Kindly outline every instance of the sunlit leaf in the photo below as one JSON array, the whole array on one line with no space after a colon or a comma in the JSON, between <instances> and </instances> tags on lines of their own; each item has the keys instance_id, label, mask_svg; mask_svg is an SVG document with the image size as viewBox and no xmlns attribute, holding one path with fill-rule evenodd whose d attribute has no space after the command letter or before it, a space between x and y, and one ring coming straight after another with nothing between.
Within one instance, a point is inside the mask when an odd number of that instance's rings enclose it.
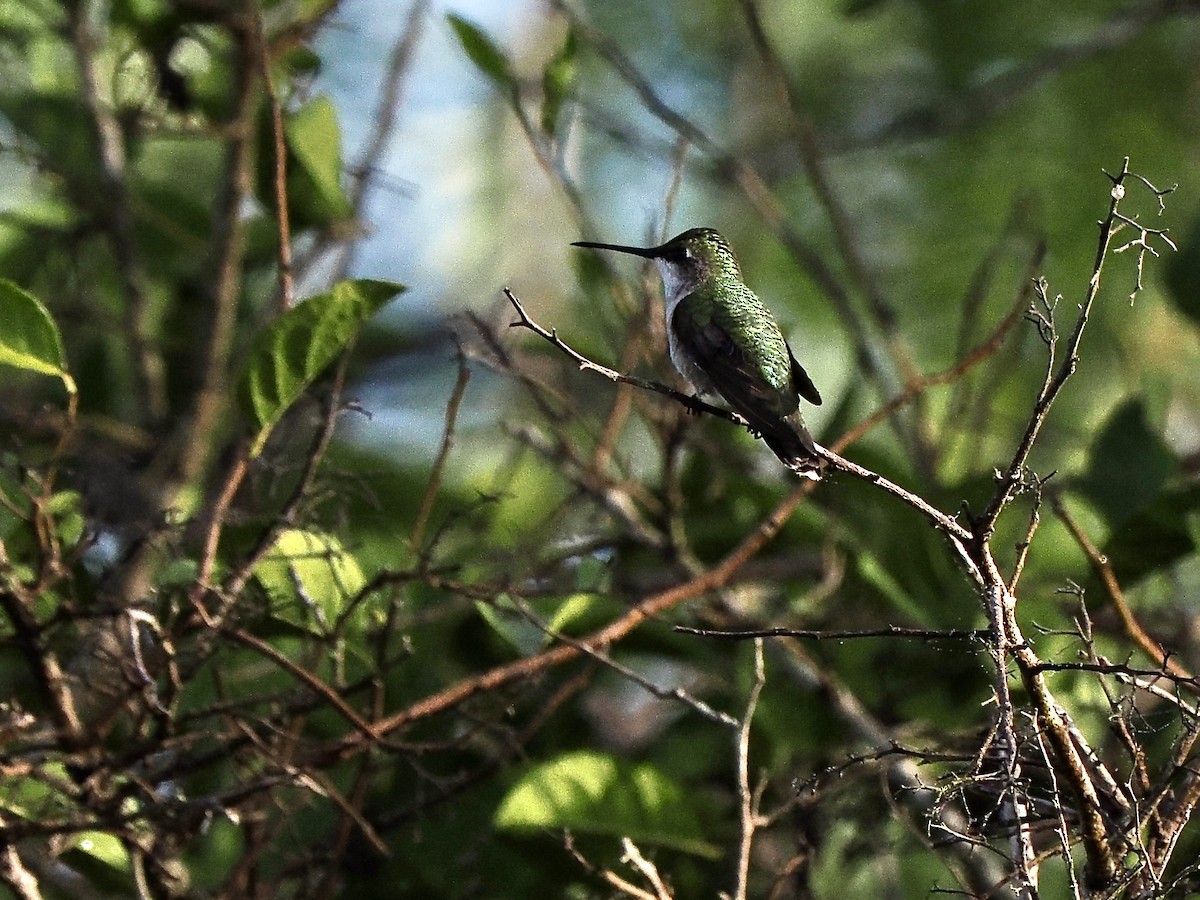
<instances>
[{"instance_id":1,"label":"sunlit leaf","mask_svg":"<svg viewBox=\"0 0 1200 900\"><path fill-rule=\"evenodd\" d=\"M114 835L99 831L85 831L74 835L66 851L59 857L59 861L82 875L93 885L109 895L126 895L131 886L131 857L125 845Z\"/></svg>"},{"instance_id":2,"label":"sunlit leaf","mask_svg":"<svg viewBox=\"0 0 1200 900\"><path fill-rule=\"evenodd\" d=\"M631 838L635 843L665 846L711 858L719 855L719 850L703 838L696 802L676 783L651 764L631 764L595 751L574 751L532 767L510 790L495 813L496 828L511 830L569 829L573 832Z\"/></svg>"},{"instance_id":3,"label":"sunlit leaf","mask_svg":"<svg viewBox=\"0 0 1200 900\"><path fill-rule=\"evenodd\" d=\"M590 620L598 610L608 611L608 604L603 598L591 593L576 593L562 599L547 620L547 626L551 631L560 633L571 631L573 626Z\"/></svg>"},{"instance_id":4,"label":"sunlit leaf","mask_svg":"<svg viewBox=\"0 0 1200 900\"><path fill-rule=\"evenodd\" d=\"M299 174L307 176L321 204L333 218L349 215L350 204L341 184L342 163L341 150L341 134L335 107L327 96L318 96L286 119L284 128L288 147L300 171L291 173L293 177Z\"/></svg>"},{"instance_id":5,"label":"sunlit leaf","mask_svg":"<svg viewBox=\"0 0 1200 900\"><path fill-rule=\"evenodd\" d=\"M59 25L65 16L64 8L52 0L27 0L17 3L10 2L0 3L0 33L5 33L10 41L19 36L35 36L44 33L48 25Z\"/></svg>"},{"instance_id":6,"label":"sunlit leaf","mask_svg":"<svg viewBox=\"0 0 1200 900\"><path fill-rule=\"evenodd\" d=\"M258 336L241 378L241 398L258 430L251 449L253 456L260 453L274 425L313 382L351 343L364 323L405 288L395 283L369 280L339 282L330 292L310 298L281 315Z\"/></svg>"},{"instance_id":7,"label":"sunlit leaf","mask_svg":"<svg viewBox=\"0 0 1200 900\"><path fill-rule=\"evenodd\" d=\"M315 618L323 631L335 622L345 607L347 600L359 593L366 583L366 578L356 558L332 535L298 529L284 529L277 537L272 548L255 568L255 575L273 599L272 613L285 622L300 625L311 625Z\"/></svg>"},{"instance_id":8,"label":"sunlit leaf","mask_svg":"<svg viewBox=\"0 0 1200 900\"><path fill-rule=\"evenodd\" d=\"M56 492L45 506L46 511L53 515L60 540L67 546L71 546L78 542L85 532L86 523L81 496L76 490Z\"/></svg>"},{"instance_id":9,"label":"sunlit leaf","mask_svg":"<svg viewBox=\"0 0 1200 900\"><path fill-rule=\"evenodd\" d=\"M71 843L74 847L94 858L116 868L126 868L129 864L129 853L118 838L111 834L98 831L86 831L76 835Z\"/></svg>"},{"instance_id":10,"label":"sunlit leaf","mask_svg":"<svg viewBox=\"0 0 1200 900\"><path fill-rule=\"evenodd\" d=\"M62 340L58 328L46 307L35 297L7 279L0 279L0 364L59 378L70 393L76 393L75 382L67 370Z\"/></svg>"}]
</instances>

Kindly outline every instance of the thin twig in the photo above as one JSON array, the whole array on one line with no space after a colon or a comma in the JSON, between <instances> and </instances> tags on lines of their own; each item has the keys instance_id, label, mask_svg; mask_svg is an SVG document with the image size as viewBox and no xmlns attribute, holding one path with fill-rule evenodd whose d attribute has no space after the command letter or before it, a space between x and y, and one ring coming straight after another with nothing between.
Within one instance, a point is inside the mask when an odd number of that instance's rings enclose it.
<instances>
[{"instance_id":1,"label":"thin twig","mask_svg":"<svg viewBox=\"0 0 1200 900\"><path fill-rule=\"evenodd\" d=\"M1045 483L1051 476L1044 478L1037 478L1031 479L1029 489L1033 496L1031 505L1029 522L1024 536L1017 546L1018 554L1007 584L1008 593L1015 595L1020 578L1024 570L1033 541L1040 524L1040 513L1042 501L1042 490Z\"/></svg>"},{"instance_id":2,"label":"thin twig","mask_svg":"<svg viewBox=\"0 0 1200 900\"><path fill-rule=\"evenodd\" d=\"M1051 494L1052 508L1082 549L1097 576L1103 585L1121 621L1126 633L1148 657L1172 675L1182 679L1191 679L1190 672L1172 656L1141 626L1127 600L1108 559L1103 555L1067 508L1061 493L1055 492Z\"/></svg>"},{"instance_id":3,"label":"thin twig","mask_svg":"<svg viewBox=\"0 0 1200 900\"><path fill-rule=\"evenodd\" d=\"M455 384L446 408L445 420L442 441L433 465L428 482L409 541L415 552L420 553L428 520L435 500L440 489L446 463L453 445L454 433L459 409L471 374L461 347L458 354L458 372Z\"/></svg>"},{"instance_id":4,"label":"thin twig","mask_svg":"<svg viewBox=\"0 0 1200 900\"><path fill-rule=\"evenodd\" d=\"M323 416L309 444L304 457L304 467L299 479L278 513L261 533L253 546L226 577L219 591L226 598L235 598L241 595L256 566L271 549L280 532L293 526L299 517L303 505L308 499L322 462L335 434L338 418L343 409L342 400L346 378L346 371L352 351L352 344L343 351L336 365L331 380Z\"/></svg>"},{"instance_id":5,"label":"thin twig","mask_svg":"<svg viewBox=\"0 0 1200 900\"><path fill-rule=\"evenodd\" d=\"M0 852L0 880L21 900L42 900L38 877L27 868L17 851L15 844L6 841ZM0 817L0 829L4 828L6 823Z\"/></svg>"},{"instance_id":6,"label":"thin twig","mask_svg":"<svg viewBox=\"0 0 1200 900\"><path fill-rule=\"evenodd\" d=\"M270 660L277 666L306 685L323 698L360 732L374 743L380 743L383 739L381 734L350 706L346 702L339 693L316 676L291 660L286 655L263 640L241 629L231 628L222 628L221 633L233 641L249 648Z\"/></svg>"},{"instance_id":7,"label":"thin twig","mask_svg":"<svg viewBox=\"0 0 1200 900\"><path fill-rule=\"evenodd\" d=\"M393 45L372 118L374 128L361 154L350 169L351 184L349 193L350 207L355 217L361 219L377 173L399 122L399 113L403 103L406 78L424 29L431 0L413 0L404 27ZM334 281L345 279L353 264L360 241L347 241L343 245L332 268Z\"/></svg>"},{"instance_id":8,"label":"thin twig","mask_svg":"<svg viewBox=\"0 0 1200 900\"><path fill-rule=\"evenodd\" d=\"M277 250L278 270L278 308L281 313L292 307L294 300L294 281L288 192L287 185L287 148L282 108L271 75L272 61L266 39L261 11L256 6L253 12L253 26L261 77L271 116L274 160L273 185L277 219L278 246Z\"/></svg>"},{"instance_id":9,"label":"thin twig","mask_svg":"<svg viewBox=\"0 0 1200 900\"><path fill-rule=\"evenodd\" d=\"M972 577L978 578L976 565L962 547L962 543L971 540L971 533L953 517L942 512L918 495L894 483L882 475L844 458L828 449L816 444L818 454L834 468L875 485L904 502L924 515L940 530L944 531L953 546L960 561L965 564Z\"/></svg>"},{"instance_id":10,"label":"thin twig","mask_svg":"<svg viewBox=\"0 0 1200 900\"><path fill-rule=\"evenodd\" d=\"M509 327L522 327L534 332L576 362L581 370L595 371L612 381L660 393L675 400L695 413L706 413L743 425L748 425L745 419L735 413L712 405L696 397L685 394L662 383L623 374L590 360L571 347L558 336L556 329L547 331L530 317L520 301L510 289L505 287L503 292L518 314L519 320Z\"/></svg>"},{"instance_id":11,"label":"thin twig","mask_svg":"<svg viewBox=\"0 0 1200 900\"><path fill-rule=\"evenodd\" d=\"M622 861L630 864L642 874L653 887L658 900L671 900L671 895L653 863L647 860L633 841L627 837L622 839Z\"/></svg>"},{"instance_id":12,"label":"thin twig","mask_svg":"<svg viewBox=\"0 0 1200 900\"><path fill-rule=\"evenodd\" d=\"M908 628L893 626L877 629L837 631L805 630L780 627L776 628L737 630L720 630L677 625L674 631L700 636L739 640L779 637L814 640L849 640L865 638L904 638L928 640L983 640L991 633L985 629L953 629L937 630Z\"/></svg>"},{"instance_id":13,"label":"thin twig","mask_svg":"<svg viewBox=\"0 0 1200 900\"><path fill-rule=\"evenodd\" d=\"M981 543L990 538L1000 513L1008 504L1021 481L1021 473L1025 470L1031 450L1054 402L1078 365L1080 344L1099 290L1105 260L1109 253L1113 235L1119 223L1118 208L1125 195L1124 180L1132 175L1129 169L1129 158L1125 157L1119 174L1108 176L1113 184L1108 214L1100 223L1100 233L1091 277L1073 329L1066 343L1064 356L1057 370L1039 394L1025 432L1009 464L991 501L976 525L975 532ZM1161 199L1162 194L1150 186Z\"/></svg>"},{"instance_id":14,"label":"thin twig","mask_svg":"<svg viewBox=\"0 0 1200 900\"><path fill-rule=\"evenodd\" d=\"M638 685L658 699L677 701L690 708L704 718L724 727L736 729L741 723L729 715L719 711L680 687L665 688L645 677L632 668L614 659L606 652L562 633L548 626L530 607L523 599L510 595L515 606L528 621L556 642L575 647L583 653L616 672L627 680Z\"/></svg>"}]
</instances>

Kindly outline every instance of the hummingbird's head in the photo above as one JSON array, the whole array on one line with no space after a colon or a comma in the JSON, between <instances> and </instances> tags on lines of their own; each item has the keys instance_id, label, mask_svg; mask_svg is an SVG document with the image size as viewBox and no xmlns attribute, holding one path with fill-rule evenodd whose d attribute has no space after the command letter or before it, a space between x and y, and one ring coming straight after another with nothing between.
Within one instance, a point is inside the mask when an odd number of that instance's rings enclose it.
<instances>
[{"instance_id":1,"label":"hummingbird's head","mask_svg":"<svg viewBox=\"0 0 1200 900\"><path fill-rule=\"evenodd\" d=\"M575 242L573 246L612 250L635 255L654 260L662 277L668 305L690 292L703 281L709 278L731 276L741 280L740 267L729 245L718 232L710 228L695 228L684 232L657 247L643 248L592 242Z\"/></svg>"}]
</instances>

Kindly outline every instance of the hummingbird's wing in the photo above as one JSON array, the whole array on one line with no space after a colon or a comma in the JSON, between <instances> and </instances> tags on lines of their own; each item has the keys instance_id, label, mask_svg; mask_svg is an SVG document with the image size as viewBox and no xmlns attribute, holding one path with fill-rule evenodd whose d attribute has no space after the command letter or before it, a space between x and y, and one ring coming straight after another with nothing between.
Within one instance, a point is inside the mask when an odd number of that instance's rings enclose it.
<instances>
[{"instance_id":1,"label":"hummingbird's wing","mask_svg":"<svg viewBox=\"0 0 1200 900\"><path fill-rule=\"evenodd\" d=\"M770 332L742 336L736 341L733 334L739 332L739 325L727 310L685 299L677 306L671 323L688 354L726 401L758 431L798 409L797 387L790 384L795 378L789 366L799 369L773 321L769 323ZM764 341L776 345L765 350L762 346ZM804 381L811 389L811 383L805 374Z\"/></svg>"},{"instance_id":2,"label":"hummingbird's wing","mask_svg":"<svg viewBox=\"0 0 1200 900\"><path fill-rule=\"evenodd\" d=\"M791 363L791 371L794 383L800 396L817 406L822 405L822 400L818 390L804 369L797 361L789 345L788 352Z\"/></svg>"},{"instance_id":3,"label":"hummingbird's wing","mask_svg":"<svg viewBox=\"0 0 1200 900\"><path fill-rule=\"evenodd\" d=\"M772 316L750 295L749 315L695 297L685 298L677 304L670 324L688 357L736 412L742 415L751 427L788 467L805 477L819 477L821 460L799 410L799 393L820 399L816 389L796 361Z\"/></svg>"}]
</instances>

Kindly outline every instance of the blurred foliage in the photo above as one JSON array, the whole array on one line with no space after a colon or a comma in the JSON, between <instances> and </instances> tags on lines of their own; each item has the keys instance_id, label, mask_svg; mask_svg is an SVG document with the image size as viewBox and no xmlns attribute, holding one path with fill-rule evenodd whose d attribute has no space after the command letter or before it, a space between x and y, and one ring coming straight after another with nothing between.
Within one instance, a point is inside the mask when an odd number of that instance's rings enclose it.
<instances>
[{"instance_id":1,"label":"blurred foliage","mask_svg":"<svg viewBox=\"0 0 1200 900\"><path fill-rule=\"evenodd\" d=\"M1125 212L1174 239L1141 254L1134 221L1118 234L1073 376L1038 437L1024 489L996 524L1007 573L1040 515L1019 587L1019 617L1045 660L1160 666L1124 624L1096 567L1109 564L1144 629L1188 672L1200 668L1200 340L1200 23L1195 4L1139 1L978 6L937 0L550 3L526 8L503 30L419 2L397 42L437 42L481 98L453 143L399 133L471 192L467 211L404 224L435 264L361 278L350 253L375 238L398 245L376 197L394 122L377 115L368 134L347 133L359 116L325 88L350 61L331 50L340 35L366 36L379 9L323 0L229 4L192 0L0 0L0 419L0 760L0 896L448 897L611 896L621 880L683 898L732 891L747 789L761 805L745 896L926 896L934 887L969 891L1006 875L1003 855L980 861L933 829L951 806L976 838L1009 852L977 774L994 708L983 608L940 531L867 481L828 477L752 555L737 558L795 486L745 430L596 375L520 329L496 287L511 282L532 316L593 361L671 384L657 276L635 263L568 249L579 238L650 244L699 224L722 230L825 399L805 415L829 446L909 387L914 393L844 452L968 524L985 509L1028 424L1048 349L1026 312L1033 276L1047 277L1062 351L1095 265L1096 226L1123 158L1168 196L1132 184ZM1089 672L1050 672L1056 695L1124 782L1167 783L1196 725L1165 697ZM750 643L675 631L674 625L741 630L787 627L842 636L768 642L762 683ZM1031 725L1023 764L1039 822L1056 796ZM1184 830L1161 896L1193 891L1200 835ZM395 103L410 72L363 39L354 63L372 67ZM1103 554L1090 558L1041 496L1056 491ZM1070 873L1057 857L1044 862L1043 896L1068 895ZM301 302L287 296L285 235ZM737 726L757 695L746 746ZM721 583L695 582L735 559ZM922 635L851 636L896 627ZM435 327L428 306L456 313ZM1059 852L1050 828L1038 848Z\"/></svg>"}]
</instances>

